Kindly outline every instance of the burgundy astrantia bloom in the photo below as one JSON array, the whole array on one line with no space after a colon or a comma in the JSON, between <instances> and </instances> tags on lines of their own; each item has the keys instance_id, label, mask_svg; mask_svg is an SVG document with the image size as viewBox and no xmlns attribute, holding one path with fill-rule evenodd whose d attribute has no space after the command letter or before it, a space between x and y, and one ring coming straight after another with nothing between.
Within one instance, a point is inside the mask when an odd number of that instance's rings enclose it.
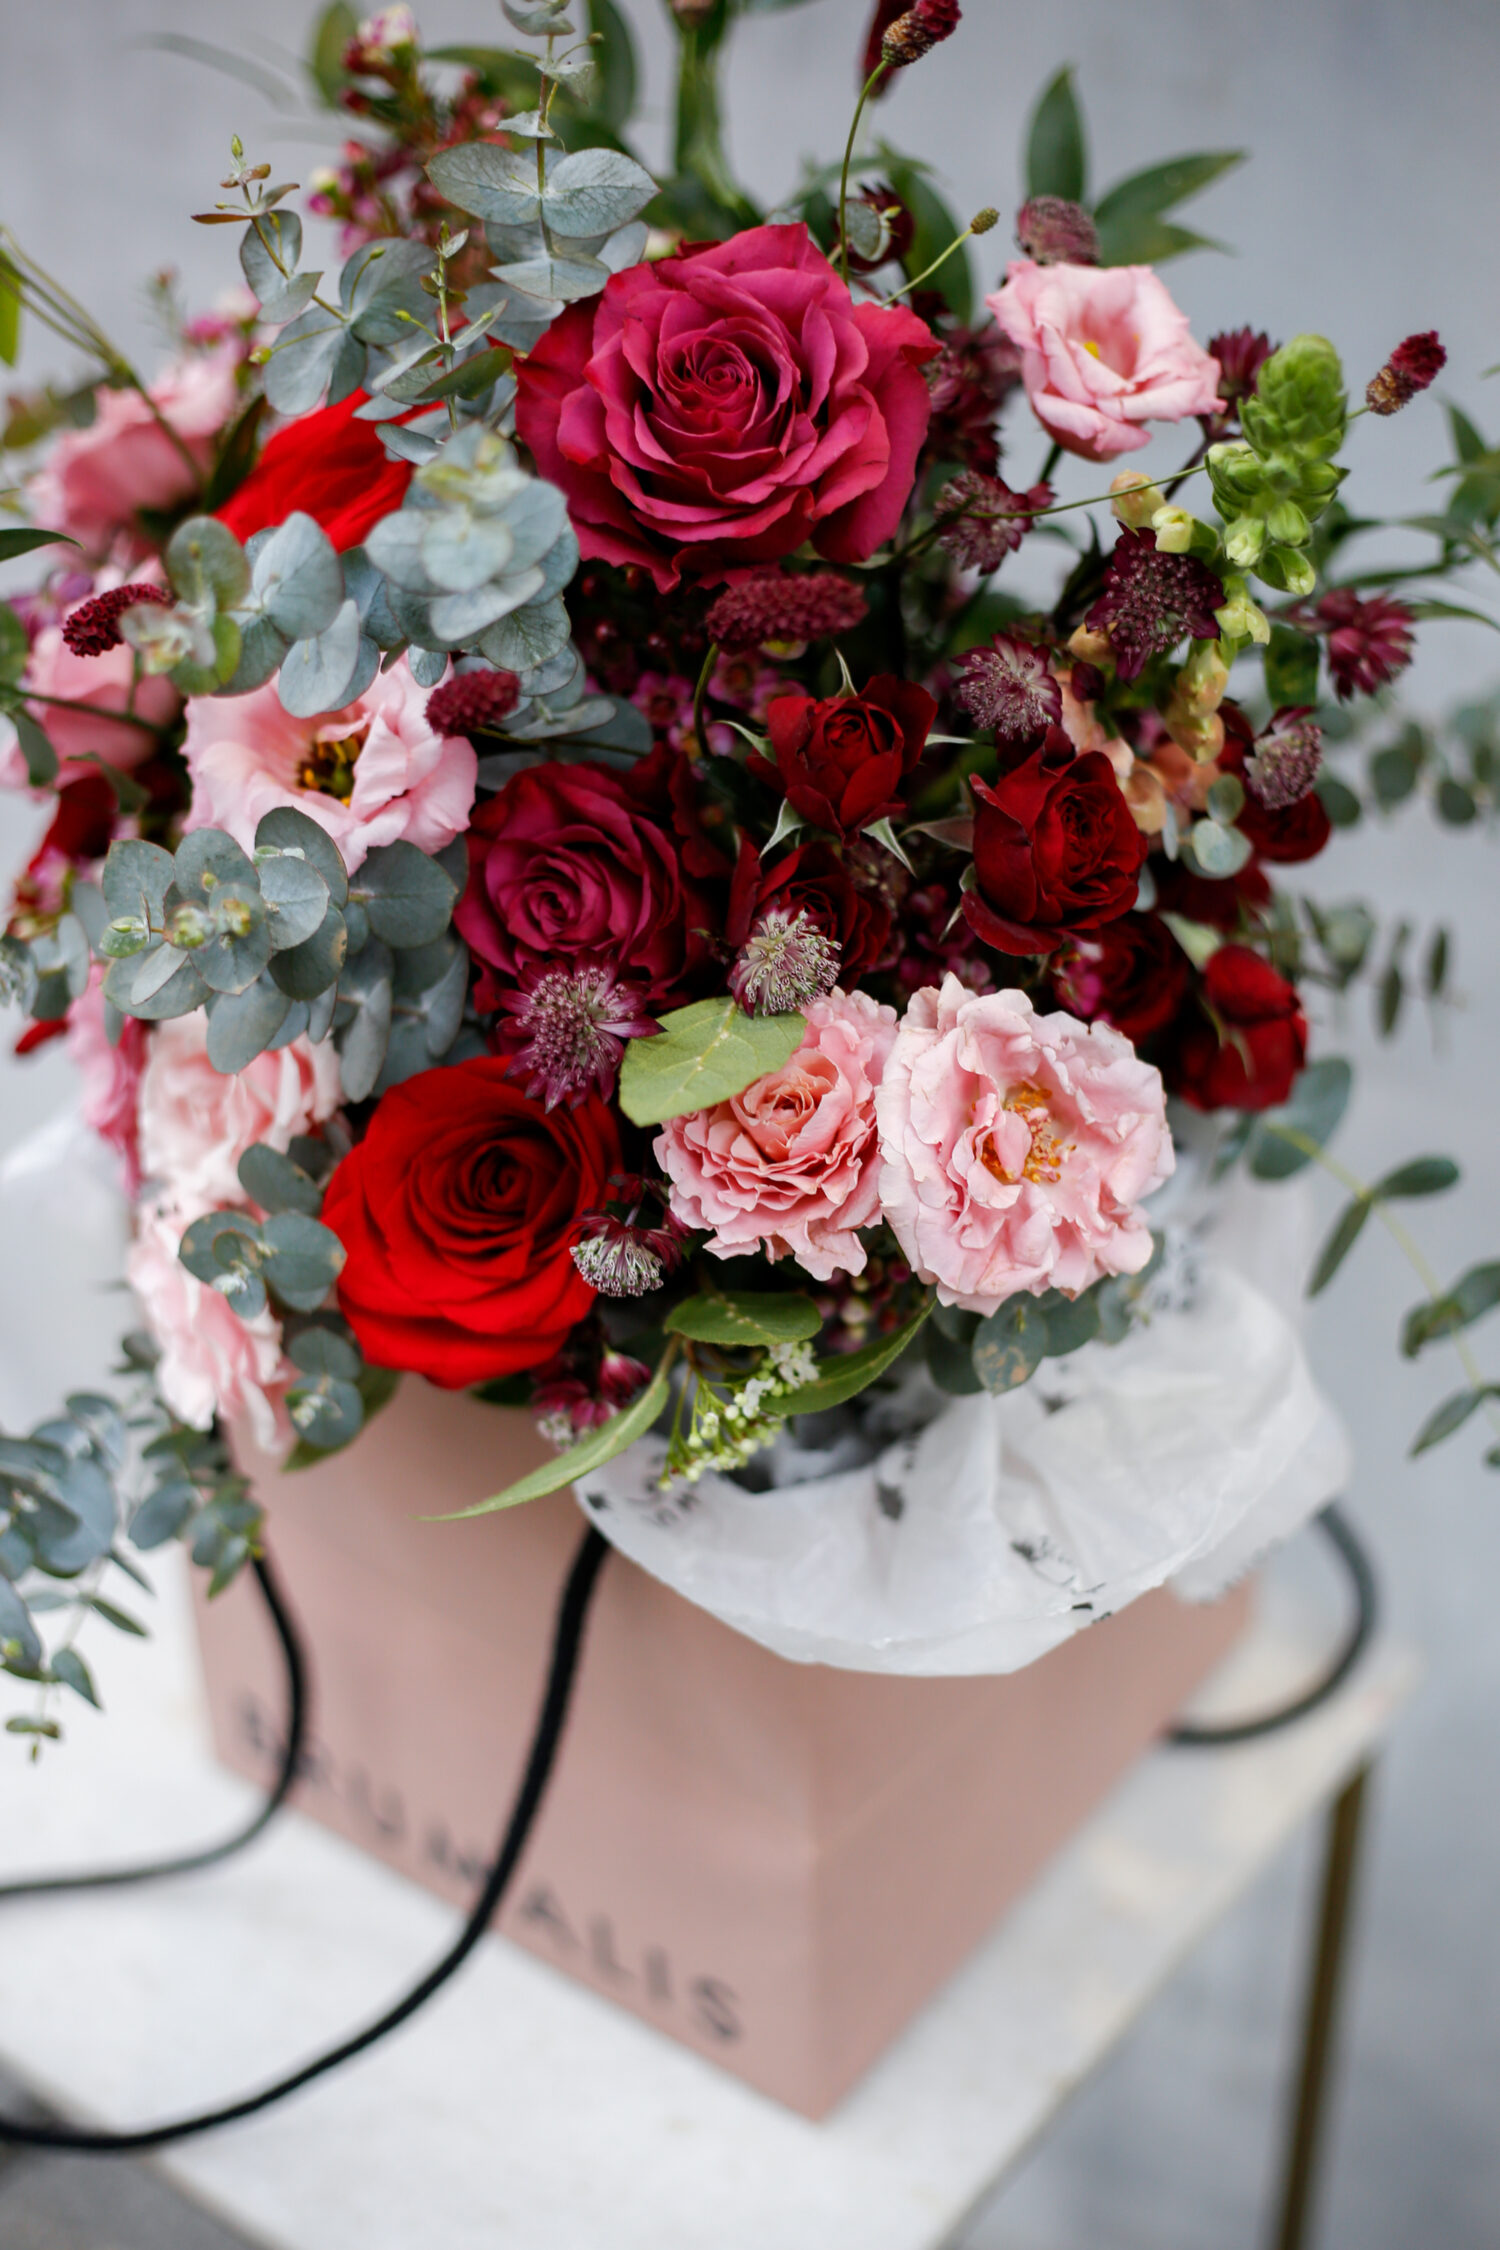
<instances>
[{"instance_id":1,"label":"burgundy astrantia bloom","mask_svg":"<svg viewBox=\"0 0 1500 2250\"><path fill-rule=\"evenodd\" d=\"M706 952L710 913L683 870L669 805L657 788L658 774L641 765L626 775L592 763L543 765L521 771L475 812L469 832L470 881L453 920L482 968L476 994L481 1008L503 1007L506 990L525 986L528 971L587 966L606 969L632 996L600 1005L655 1007L675 995ZM594 1027L610 1037L617 1035L602 1023Z\"/></svg>"},{"instance_id":2,"label":"burgundy astrantia bloom","mask_svg":"<svg viewBox=\"0 0 1500 2250\"><path fill-rule=\"evenodd\" d=\"M935 512L940 524L939 543L963 567L990 576L1008 555L1018 549L1037 512L1052 505L1053 488L1044 482L1018 494L1001 480L968 469L947 484L938 495Z\"/></svg>"},{"instance_id":3,"label":"burgundy astrantia bloom","mask_svg":"<svg viewBox=\"0 0 1500 2250\"><path fill-rule=\"evenodd\" d=\"M705 632L722 649L733 654L772 642L803 643L853 630L868 614L868 602L860 587L834 571L798 574L780 569L756 573L737 582L714 599L705 619Z\"/></svg>"},{"instance_id":4,"label":"burgundy astrantia bloom","mask_svg":"<svg viewBox=\"0 0 1500 2250\"><path fill-rule=\"evenodd\" d=\"M804 912L816 928L839 949L841 979L847 989L883 963L892 933L892 901L878 885L855 879L860 870L857 845L843 853L823 842L797 845L767 868L752 841L744 839L731 885L725 933L729 945L739 950L768 911ZM878 858L904 880L904 872L890 855L880 852Z\"/></svg>"},{"instance_id":5,"label":"burgundy astrantia bloom","mask_svg":"<svg viewBox=\"0 0 1500 2250\"><path fill-rule=\"evenodd\" d=\"M988 646L969 650L958 659L964 675L956 691L958 701L980 727L993 730L1000 741L1012 744L1039 740L1050 727L1061 725L1063 710L1060 683L1051 670L1047 652L1015 633L998 633Z\"/></svg>"},{"instance_id":6,"label":"burgundy astrantia bloom","mask_svg":"<svg viewBox=\"0 0 1500 2250\"><path fill-rule=\"evenodd\" d=\"M792 695L778 697L769 708L766 722L772 759L752 753L746 766L781 792L802 819L842 838L901 809L900 784L918 762L937 714L937 703L923 688L891 676L878 676L857 696L823 699Z\"/></svg>"},{"instance_id":7,"label":"burgundy astrantia bloom","mask_svg":"<svg viewBox=\"0 0 1500 2250\"><path fill-rule=\"evenodd\" d=\"M1429 387L1446 363L1447 353L1435 330L1410 335L1394 348L1388 360L1366 387L1366 403L1375 414L1385 416L1395 413L1415 396Z\"/></svg>"},{"instance_id":8,"label":"burgundy astrantia bloom","mask_svg":"<svg viewBox=\"0 0 1500 2250\"><path fill-rule=\"evenodd\" d=\"M925 452L933 462L959 460L982 476L995 476L1000 451L995 429L996 418L1008 395L1021 384L1020 353L1012 342L992 326L980 332L961 327L946 334L939 354L926 368L931 404L931 419Z\"/></svg>"},{"instance_id":9,"label":"burgundy astrantia bloom","mask_svg":"<svg viewBox=\"0 0 1500 2250\"><path fill-rule=\"evenodd\" d=\"M1099 239L1095 221L1081 205L1056 195L1031 196L1017 215L1016 240L1025 255L1041 266L1059 263L1095 265L1098 261Z\"/></svg>"},{"instance_id":10,"label":"burgundy astrantia bloom","mask_svg":"<svg viewBox=\"0 0 1500 2250\"><path fill-rule=\"evenodd\" d=\"M63 641L72 653L81 657L100 656L124 644L119 621L125 611L140 604L171 607L173 599L171 592L156 585L142 582L124 584L81 603L68 614L61 627Z\"/></svg>"},{"instance_id":11,"label":"burgundy astrantia bloom","mask_svg":"<svg viewBox=\"0 0 1500 2250\"><path fill-rule=\"evenodd\" d=\"M1225 600L1223 585L1216 574L1194 556L1159 551L1152 532L1125 529L1120 533L1097 600L1086 616L1088 627L1109 637L1118 676L1125 681L1138 677L1152 658L1169 652L1186 636L1214 639L1220 630L1214 613Z\"/></svg>"},{"instance_id":12,"label":"burgundy astrantia bloom","mask_svg":"<svg viewBox=\"0 0 1500 2250\"><path fill-rule=\"evenodd\" d=\"M520 699L520 683L517 674L504 668L460 673L439 685L429 697L425 709L426 721L436 734L458 736L495 729L515 709Z\"/></svg>"},{"instance_id":13,"label":"burgundy astrantia bloom","mask_svg":"<svg viewBox=\"0 0 1500 2250\"><path fill-rule=\"evenodd\" d=\"M1277 348L1266 333L1246 326L1233 331L1222 332L1210 338L1207 347L1209 355L1218 362L1220 370L1219 395L1224 405L1221 413L1199 417L1205 432L1217 440L1236 425L1240 407L1256 393L1260 370Z\"/></svg>"},{"instance_id":14,"label":"burgundy astrantia bloom","mask_svg":"<svg viewBox=\"0 0 1500 2250\"><path fill-rule=\"evenodd\" d=\"M501 1016L494 1030L494 1043L501 1052L513 1054L511 1069L529 1097L551 1110L564 1101L575 1105L592 1091L607 1100L613 1093L626 1039L653 1034L658 1027L636 991L617 982L609 966L584 962L550 967L527 964L518 987L501 989L497 995Z\"/></svg>"},{"instance_id":15,"label":"burgundy astrantia bloom","mask_svg":"<svg viewBox=\"0 0 1500 2250\"><path fill-rule=\"evenodd\" d=\"M1047 954L1068 934L1097 929L1132 908L1147 844L1132 817L1108 758L1098 752L1076 753L1062 730L1053 728L1042 747L992 785L973 778L975 887L964 894L964 912L977 937L1007 954Z\"/></svg>"},{"instance_id":16,"label":"burgundy astrantia bloom","mask_svg":"<svg viewBox=\"0 0 1500 2250\"><path fill-rule=\"evenodd\" d=\"M1327 665L1339 700L1348 700L1358 694L1371 695L1389 683L1410 663L1415 619L1406 605L1380 593L1363 599L1350 588L1332 588L1319 597L1311 612L1312 629L1324 633Z\"/></svg>"},{"instance_id":17,"label":"burgundy astrantia bloom","mask_svg":"<svg viewBox=\"0 0 1500 2250\"><path fill-rule=\"evenodd\" d=\"M822 932L805 909L774 908L760 916L732 963L727 980L730 991L746 1013L765 1015L788 1014L831 992L838 981L840 962L838 946Z\"/></svg>"},{"instance_id":18,"label":"burgundy astrantia bloom","mask_svg":"<svg viewBox=\"0 0 1500 2250\"><path fill-rule=\"evenodd\" d=\"M927 326L903 307L857 304L803 224L760 226L612 276L600 297L569 306L518 368L517 428L542 474L563 489L584 557L647 568L664 593L686 575L714 584L749 566L778 561L809 541L830 561L863 561L893 534L910 496L930 407L921 367L939 348Z\"/></svg>"},{"instance_id":19,"label":"burgundy astrantia bloom","mask_svg":"<svg viewBox=\"0 0 1500 2250\"><path fill-rule=\"evenodd\" d=\"M1255 740L1253 753L1244 761L1244 781L1251 794L1270 812L1283 811L1305 797L1313 788L1322 763L1322 730L1311 720L1310 707L1285 707L1275 712L1270 728Z\"/></svg>"}]
</instances>

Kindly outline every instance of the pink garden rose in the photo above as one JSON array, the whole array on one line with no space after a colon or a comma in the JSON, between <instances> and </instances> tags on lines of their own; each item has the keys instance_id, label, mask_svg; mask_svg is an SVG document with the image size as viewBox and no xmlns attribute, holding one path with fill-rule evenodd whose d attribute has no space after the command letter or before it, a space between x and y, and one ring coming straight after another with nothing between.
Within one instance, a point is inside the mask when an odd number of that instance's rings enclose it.
<instances>
[{"instance_id":1,"label":"pink garden rose","mask_svg":"<svg viewBox=\"0 0 1500 2250\"><path fill-rule=\"evenodd\" d=\"M1002 330L1020 350L1023 384L1040 422L1065 450L1098 462L1148 444L1148 421L1174 421L1218 410L1219 364L1191 338L1188 321L1150 266L1097 267L1060 263L1044 267L1021 258L1010 262L1003 287L986 299Z\"/></svg>"},{"instance_id":2,"label":"pink garden rose","mask_svg":"<svg viewBox=\"0 0 1500 2250\"><path fill-rule=\"evenodd\" d=\"M708 1249L723 1258L762 1248L772 1260L788 1253L819 1281L863 1271L867 1254L856 1230L880 1218L875 1099L896 1032L896 1011L858 992L834 992L807 1005L807 1034L789 1062L728 1101L671 1121L655 1143L655 1153L671 1181L672 1214L691 1229L712 1229Z\"/></svg>"},{"instance_id":3,"label":"pink garden rose","mask_svg":"<svg viewBox=\"0 0 1500 2250\"><path fill-rule=\"evenodd\" d=\"M295 1374L283 1359L280 1324L268 1308L248 1321L241 1318L218 1292L193 1278L179 1260L178 1247L186 1221L169 1207L155 1203L138 1214L136 1234L126 1260L126 1276L139 1301L147 1327L161 1352L155 1376L166 1404L188 1426L207 1430L217 1416L248 1426L259 1448L277 1458L290 1449L294 1435L283 1397Z\"/></svg>"},{"instance_id":4,"label":"pink garden rose","mask_svg":"<svg viewBox=\"0 0 1500 2250\"><path fill-rule=\"evenodd\" d=\"M143 398L134 390L99 388L94 422L85 429L66 431L56 439L46 463L31 483L27 501L35 522L75 537L90 554L102 558L121 539L133 557L149 551L137 525L137 510L171 510L192 497L196 486L189 464ZM231 420L239 403L236 376L242 353L236 345L176 361L149 390L151 398L201 471L210 465L216 436Z\"/></svg>"},{"instance_id":5,"label":"pink garden rose","mask_svg":"<svg viewBox=\"0 0 1500 2250\"><path fill-rule=\"evenodd\" d=\"M59 785L98 769L85 761L96 757L120 769L129 769L154 752L158 741L148 728L114 715L123 712L130 695L133 667L132 649L123 644L99 656L79 656L67 647L58 624L43 625L33 643L23 684L34 693L88 706L80 711L38 701L29 706L30 715L47 733L60 761ZM177 714L181 698L169 679L159 676L140 680L133 707L139 717L156 725L168 724ZM0 786L21 787L26 785L26 764L10 724L4 721L5 739L0 745ZM105 591L113 574L104 574L95 591Z\"/></svg>"},{"instance_id":6,"label":"pink garden rose","mask_svg":"<svg viewBox=\"0 0 1500 2250\"><path fill-rule=\"evenodd\" d=\"M345 710L297 720L283 709L274 682L239 698L198 698L188 702L185 750L194 792L185 828L219 827L250 851L258 823L274 806L293 805L327 830L352 873L371 850L404 838L426 853L437 853L466 829L476 793L477 756L469 740L435 734L424 716L428 692L416 683L404 658Z\"/></svg>"},{"instance_id":7,"label":"pink garden rose","mask_svg":"<svg viewBox=\"0 0 1500 2250\"><path fill-rule=\"evenodd\" d=\"M199 1012L152 1027L140 1089L139 1138L141 1167L154 1192L180 1215L179 1234L192 1219L209 1210L247 1201L237 1173L238 1160L253 1143L264 1142L284 1153L292 1139L329 1118L341 1099L337 1057L330 1040L316 1045L301 1036L277 1052L265 1052L238 1074L221 1074L208 1059L206 1017Z\"/></svg>"},{"instance_id":8,"label":"pink garden rose","mask_svg":"<svg viewBox=\"0 0 1500 2250\"><path fill-rule=\"evenodd\" d=\"M139 1139L139 1091L146 1050L146 1025L138 1019L124 1018L118 1043L109 1040L102 992L103 966L95 963L87 989L67 1010L66 1048L81 1077L81 1109L84 1122L119 1154L125 1190L133 1196L140 1186Z\"/></svg>"},{"instance_id":9,"label":"pink garden rose","mask_svg":"<svg viewBox=\"0 0 1500 2250\"><path fill-rule=\"evenodd\" d=\"M1103 1275L1138 1272L1151 1258L1151 1235L1138 1206L1175 1168L1161 1077L1116 1030L1059 1013L1040 1015L1020 990L972 996L951 976L913 995L875 1096L881 1149L880 1195L883 1212L917 1275L937 1288L938 1301L988 1315L1014 1294L1057 1288L1075 1296Z\"/></svg>"}]
</instances>

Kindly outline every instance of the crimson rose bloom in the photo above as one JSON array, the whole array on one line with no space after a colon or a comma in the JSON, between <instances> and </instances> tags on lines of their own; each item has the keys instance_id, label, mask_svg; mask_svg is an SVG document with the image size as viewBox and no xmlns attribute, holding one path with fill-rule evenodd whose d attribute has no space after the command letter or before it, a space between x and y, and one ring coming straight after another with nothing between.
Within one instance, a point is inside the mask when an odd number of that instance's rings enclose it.
<instances>
[{"instance_id":1,"label":"crimson rose bloom","mask_svg":"<svg viewBox=\"0 0 1500 2250\"><path fill-rule=\"evenodd\" d=\"M974 845L975 888L964 895L964 912L974 933L999 951L1012 954L1049 953L1066 934L1100 928L1132 908L1147 842L1132 817L1108 758L1097 750L1077 755L1061 730L1053 728L1041 748L991 786L978 778L971 783L976 802Z\"/></svg>"},{"instance_id":2,"label":"crimson rose bloom","mask_svg":"<svg viewBox=\"0 0 1500 2250\"><path fill-rule=\"evenodd\" d=\"M878 891L857 885L835 847L820 841L799 845L765 868L754 845L744 840L731 886L725 929L727 944L736 951L745 942L759 917L773 907L793 914L804 911L817 929L840 947L840 983L847 988L874 969L884 958L892 928L892 906Z\"/></svg>"},{"instance_id":3,"label":"crimson rose bloom","mask_svg":"<svg viewBox=\"0 0 1500 2250\"><path fill-rule=\"evenodd\" d=\"M517 364L516 426L542 474L563 489L584 557L647 567L663 592L686 574L711 582L791 554L809 539L831 561L863 561L894 532L910 493L930 409L921 366L939 347L926 325L904 308L856 304L803 224L763 225L612 276L599 298L569 306L531 353Z\"/></svg>"},{"instance_id":4,"label":"crimson rose bloom","mask_svg":"<svg viewBox=\"0 0 1500 2250\"><path fill-rule=\"evenodd\" d=\"M781 696L770 704L765 722L775 762L754 754L746 761L751 770L780 790L806 822L842 837L901 809L900 783L919 761L939 706L924 689L891 676L873 678L861 695L822 700L796 695Z\"/></svg>"},{"instance_id":5,"label":"crimson rose bloom","mask_svg":"<svg viewBox=\"0 0 1500 2250\"><path fill-rule=\"evenodd\" d=\"M1067 941L1048 966L1059 1004L1085 1021L1104 1020L1136 1045L1174 1020L1189 983L1188 958L1158 917L1131 912L1119 917L1094 934Z\"/></svg>"},{"instance_id":6,"label":"crimson rose bloom","mask_svg":"<svg viewBox=\"0 0 1500 2250\"><path fill-rule=\"evenodd\" d=\"M606 966L648 1005L668 997L708 949L702 932L710 916L682 872L677 841L634 780L597 764L543 765L517 774L475 812L469 830L470 886L454 913L455 926L488 972L498 972L498 980L515 984L529 967L581 962ZM476 992L482 1008L497 1005L498 981L495 973L482 974Z\"/></svg>"},{"instance_id":7,"label":"crimson rose bloom","mask_svg":"<svg viewBox=\"0 0 1500 2250\"><path fill-rule=\"evenodd\" d=\"M444 1388L458 1388L540 1364L552 1356L595 1299L570 1257L581 1216L601 1204L622 1161L614 1115L597 1097L548 1113L507 1079L507 1062L488 1057L423 1072L384 1094L364 1138L337 1166L321 1214L348 1254L339 1283L340 1305L371 1364L416 1371Z\"/></svg>"},{"instance_id":8,"label":"crimson rose bloom","mask_svg":"<svg viewBox=\"0 0 1500 2250\"><path fill-rule=\"evenodd\" d=\"M1228 1108L1259 1110L1284 1102L1306 1057L1307 1027L1295 989L1249 947L1231 943L1221 947L1210 957L1202 976L1202 998L1217 1022L1193 1010L1178 1043L1174 1064L1166 1073L1169 1085L1195 1107L1205 1110Z\"/></svg>"},{"instance_id":9,"label":"crimson rose bloom","mask_svg":"<svg viewBox=\"0 0 1500 2250\"><path fill-rule=\"evenodd\" d=\"M357 390L340 403L317 410L286 425L269 439L254 469L216 515L242 544L256 531L279 524L296 510L314 517L340 554L360 545L378 520L402 506L413 468L387 454L372 423L354 419L355 409L365 402L365 393Z\"/></svg>"}]
</instances>

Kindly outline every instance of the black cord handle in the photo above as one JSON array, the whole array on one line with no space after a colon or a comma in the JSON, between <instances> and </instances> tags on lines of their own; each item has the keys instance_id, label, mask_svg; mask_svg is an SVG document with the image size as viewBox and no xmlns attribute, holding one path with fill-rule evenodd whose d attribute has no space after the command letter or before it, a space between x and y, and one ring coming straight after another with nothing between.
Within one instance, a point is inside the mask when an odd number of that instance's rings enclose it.
<instances>
[{"instance_id":1,"label":"black cord handle","mask_svg":"<svg viewBox=\"0 0 1500 2250\"><path fill-rule=\"evenodd\" d=\"M523 1776L494 1863L457 1939L432 1968L373 2023L257 2092L196 2115L133 2131L93 2131L0 2118L0 2141L88 2154L128 2154L159 2147L256 2114L374 2045L416 2013L455 1973L481 1939L508 1886L542 1804L561 1740L580 1658L587 1614L608 1546L599 1530L589 1525L575 1554L557 1611L546 1690ZM305 1669L296 1632L269 1571L257 1564L257 1576L287 1657L290 1711L287 1754L270 1796L248 1828L226 1843L180 1859L96 1874L34 1879L0 1887L0 1898L138 1882L215 1863L260 1833L284 1799L296 1774L298 1749L305 1730Z\"/></svg>"},{"instance_id":2,"label":"black cord handle","mask_svg":"<svg viewBox=\"0 0 1500 2250\"><path fill-rule=\"evenodd\" d=\"M1372 1637L1379 1614L1378 1588L1369 1555L1348 1519L1336 1503L1328 1503L1314 1520L1343 1564L1354 1596L1354 1612L1348 1632L1324 1673L1305 1692L1271 1712L1221 1724L1180 1724L1168 1730L1165 1740L1186 1747L1222 1747L1262 1737L1290 1725L1328 1701L1352 1671Z\"/></svg>"}]
</instances>

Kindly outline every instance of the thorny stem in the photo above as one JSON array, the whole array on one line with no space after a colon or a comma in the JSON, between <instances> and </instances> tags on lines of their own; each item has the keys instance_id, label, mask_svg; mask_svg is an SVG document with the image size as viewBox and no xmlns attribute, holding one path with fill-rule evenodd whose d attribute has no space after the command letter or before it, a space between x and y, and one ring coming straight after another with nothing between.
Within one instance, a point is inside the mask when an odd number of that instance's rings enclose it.
<instances>
[{"instance_id":1,"label":"thorny stem","mask_svg":"<svg viewBox=\"0 0 1500 2250\"><path fill-rule=\"evenodd\" d=\"M841 276L847 289L850 275L847 234L847 208L849 176L856 139L866 105L874 89L890 67L883 55L862 88L855 109L844 151L840 179L838 219Z\"/></svg>"},{"instance_id":2,"label":"thorny stem","mask_svg":"<svg viewBox=\"0 0 1500 2250\"><path fill-rule=\"evenodd\" d=\"M1386 1201L1339 1160L1332 1157L1310 1136L1288 1125L1267 1125L1267 1129L1302 1152L1342 1186L1352 1198L1371 1205L1390 1236L1404 1254L1433 1305L1441 1304L1443 1297L1442 1285L1424 1252L1402 1220L1391 1211ZM1484 1391L1487 1383L1466 1337L1457 1330L1447 1336L1474 1391ZM1494 1434L1500 1438L1500 1404L1486 1396L1484 1406Z\"/></svg>"}]
</instances>

